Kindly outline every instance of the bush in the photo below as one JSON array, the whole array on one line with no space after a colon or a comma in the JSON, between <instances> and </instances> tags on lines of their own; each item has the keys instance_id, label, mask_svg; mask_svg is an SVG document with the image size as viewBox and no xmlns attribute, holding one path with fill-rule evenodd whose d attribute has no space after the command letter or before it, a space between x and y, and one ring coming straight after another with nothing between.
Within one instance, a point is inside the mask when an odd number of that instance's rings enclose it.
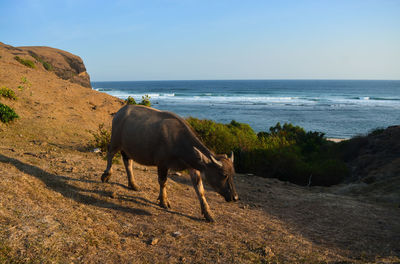
<instances>
[{"instance_id":1,"label":"bush","mask_svg":"<svg viewBox=\"0 0 400 264\"><path fill-rule=\"evenodd\" d=\"M8 88L4 86L0 88L0 96L14 100L17 100L17 98L14 91L13 90Z\"/></svg>"},{"instance_id":2,"label":"bush","mask_svg":"<svg viewBox=\"0 0 400 264\"><path fill-rule=\"evenodd\" d=\"M26 66L31 68L35 68L35 65L33 61L27 59L23 59L18 56L16 56L13 58L22 64Z\"/></svg>"},{"instance_id":3,"label":"bush","mask_svg":"<svg viewBox=\"0 0 400 264\"><path fill-rule=\"evenodd\" d=\"M53 66L49 63L45 61L36 54L36 53L29 51L30 55L34 58L39 62L42 63L43 67L48 71L52 71L53 70Z\"/></svg>"},{"instance_id":4,"label":"bush","mask_svg":"<svg viewBox=\"0 0 400 264\"><path fill-rule=\"evenodd\" d=\"M257 141L257 136L249 125L240 123L233 121L229 124L225 124L217 123L213 121L209 120L201 120L190 116L187 120L202 141L213 151L217 153L221 153L229 154L232 150L239 149L247 149L255 145Z\"/></svg>"},{"instance_id":5,"label":"bush","mask_svg":"<svg viewBox=\"0 0 400 264\"><path fill-rule=\"evenodd\" d=\"M42 64L44 68L48 71L52 71L53 69L53 67L50 63L43 61Z\"/></svg>"},{"instance_id":6,"label":"bush","mask_svg":"<svg viewBox=\"0 0 400 264\"><path fill-rule=\"evenodd\" d=\"M146 95L144 95L143 97L142 95L142 100L140 104L139 102L139 105L143 105L149 107L151 107L150 96Z\"/></svg>"},{"instance_id":7,"label":"bush","mask_svg":"<svg viewBox=\"0 0 400 264\"><path fill-rule=\"evenodd\" d=\"M126 104L135 105L137 104L134 98L130 96L125 100Z\"/></svg>"},{"instance_id":8,"label":"bush","mask_svg":"<svg viewBox=\"0 0 400 264\"><path fill-rule=\"evenodd\" d=\"M89 131L92 135L94 137L94 141L92 145L95 148L99 148L103 153L107 153L108 149L108 145L110 144L111 136L111 132L108 130L104 128L104 123L100 123L102 124L99 124L98 129L97 131Z\"/></svg>"},{"instance_id":9,"label":"bush","mask_svg":"<svg viewBox=\"0 0 400 264\"><path fill-rule=\"evenodd\" d=\"M381 135L384 131L385 133L385 129L383 128L377 128L373 129L373 130L369 132L368 136L376 136Z\"/></svg>"},{"instance_id":10,"label":"bush","mask_svg":"<svg viewBox=\"0 0 400 264\"><path fill-rule=\"evenodd\" d=\"M142 100L139 104L137 103L136 102L134 98L130 96L125 100L126 104L135 105L143 105L149 107L151 107L150 96L146 95L144 95L143 97L142 95Z\"/></svg>"},{"instance_id":11,"label":"bush","mask_svg":"<svg viewBox=\"0 0 400 264\"><path fill-rule=\"evenodd\" d=\"M337 148L325 139L323 133L315 132L306 132L303 128L289 124L285 124L282 126L278 123L267 132L260 132L256 134L249 125L233 121L229 124L222 124L209 120L201 120L190 117L187 120L202 141L214 152L227 154L234 149L235 157L235 167L238 172L251 173L264 177L272 177L302 185L322 185L327 186L339 183L348 175L348 170L345 164L339 157Z\"/></svg>"},{"instance_id":12,"label":"bush","mask_svg":"<svg viewBox=\"0 0 400 264\"><path fill-rule=\"evenodd\" d=\"M98 129L97 131L89 131L89 133L91 133L94 138L94 139L90 144L89 148L99 148L101 151L103 158L106 158L108 150L108 147L111 141L111 132L107 129L104 128L104 123L100 123L102 124L99 124ZM114 156L113 161L113 163L118 163L118 159L121 157L120 153L118 153Z\"/></svg>"},{"instance_id":13,"label":"bush","mask_svg":"<svg viewBox=\"0 0 400 264\"><path fill-rule=\"evenodd\" d=\"M6 105L0 103L0 121L4 123L7 123L14 120L15 119L20 117L15 113L14 109L13 109Z\"/></svg>"}]
</instances>

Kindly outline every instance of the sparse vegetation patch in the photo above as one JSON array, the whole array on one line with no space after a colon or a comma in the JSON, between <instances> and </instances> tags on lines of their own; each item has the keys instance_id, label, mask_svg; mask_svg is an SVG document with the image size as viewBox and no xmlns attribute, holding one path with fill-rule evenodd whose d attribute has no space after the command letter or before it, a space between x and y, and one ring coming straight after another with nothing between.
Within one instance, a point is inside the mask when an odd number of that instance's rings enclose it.
<instances>
[{"instance_id":1,"label":"sparse vegetation patch","mask_svg":"<svg viewBox=\"0 0 400 264\"><path fill-rule=\"evenodd\" d=\"M0 96L3 97L8 98L13 100L17 100L17 98L14 91L12 89L5 87L7 86L2 86L0 89Z\"/></svg>"},{"instance_id":2,"label":"sparse vegetation patch","mask_svg":"<svg viewBox=\"0 0 400 264\"><path fill-rule=\"evenodd\" d=\"M35 65L33 61L26 59L24 59L18 56L16 56L13 58L22 64L30 68L35 68Z\"/></svg>"},{"instance_id":3,"label":"sparse vegetation patch","mask_svg":"<svg viewBox=\"0 0 400 264\"><path fill-rule=\"evenodd\" d=\"M21 77L20 85L18 87L19 90L21 91L25 89L25 88L29 88L31 85L31 84L25 76Z\"/></svg>"},{"instance_id":4,"label":"sparse vegetation patch","mask_svg":"<svg viewBox=\"0 0 400 264\"><path fill-rule=\"evenodd\" d=\"M32 52L29 52L32 57L34 58L43 65L43 66L47 71L51 71L53 70L53 66L50 63L45 61L36 54Z\"/></svg>"},{"instance_id":5,"label":"sparse vegetation patch","mask_svg":"<svg viewBox=\"0 0 400 264\"><path fill-rule=\"evenodd\" d=\"M43 63L42 61L42 64L47 71L52 71L53 70L53 66L49 63L44 61Z\"/></svg>"},{"instance_id":6,"label":"sparse vegetation patch","mask_svg":"<svg viewBox=\"0 0 400 264\"><path fill-rule=\"evenodd\" d=\"M104 128L105 124L104 123L100 123L102 124L99 124L98 129L97 131L89 131L92 135L94 139L93 144L92 144L94 148L98 148L104 153L106 153L108 149L108 146L110 142L111 138L111 132L107 129Z\"/></svg>"},{"instance_id":7,"label":"sparse vegetation patch","mask_svg":"<svg viewBox=\"0 0 400 264\"><path fill-rule=\"evenodd\" d=\"M103 123L99 124L98 129L97 131L89 131L89 132L93 137L93 141L90 143L89 148L96 149L100 149L102 155L105 159L111 139L111 134L110 130L105 128L105 125L106 124ZM120 157L120 153L117 153L114 157L113 162L117 164Z\"/></svg>"}]
</instances>

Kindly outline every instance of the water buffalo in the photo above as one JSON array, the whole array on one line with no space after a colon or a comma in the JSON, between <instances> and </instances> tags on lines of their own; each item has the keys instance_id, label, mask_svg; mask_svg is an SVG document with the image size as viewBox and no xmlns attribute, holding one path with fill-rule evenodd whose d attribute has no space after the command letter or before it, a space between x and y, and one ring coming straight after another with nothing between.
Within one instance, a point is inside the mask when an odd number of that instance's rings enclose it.
<instances>
[{"instance_id":1,"label":"water buffalo","mask_svg":"<svg viewBox=\"0 0 400 264\"><path fill-rule=\"evenodd\" d=\"M173 113L165 111L160 111L149 107L132 105L126 105L115 114L112 124L112 134L107 156L107 167L100 179L104 182L108 182L112 172L112 159L117 152L121 151L128 178L129 187L134 190L139 189L134 179L132 168L133 159L140 164L158 167L158 178L160 189L158 200L160 206L166 208L170 207L166 191L167 174L169 169L180 170L188 169L201 206L202 215L210 222L214 221L204 194L202 175L207 181L226 201L237 201L238 197L233 182L234 169L233 162L233 152L229 158L225 155L214 155L198 138L185 120Z\"/></svg>"}]
</instances>

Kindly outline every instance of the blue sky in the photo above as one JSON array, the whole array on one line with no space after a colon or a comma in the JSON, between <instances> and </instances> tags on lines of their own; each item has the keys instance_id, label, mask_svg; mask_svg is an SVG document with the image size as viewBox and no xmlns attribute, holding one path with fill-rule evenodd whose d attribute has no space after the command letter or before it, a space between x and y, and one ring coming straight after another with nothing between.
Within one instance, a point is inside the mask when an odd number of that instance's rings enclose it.
<instances>
[{"instance_id":1,"label":"blue sky","mask_svg":"<svg viewBox=\"0 0 400 264\"><path fill-rule=\"evenodd\" d=\"M190 0L96 1L74 0L44 1L36 0L0 0L0 41L13 46L50 46L66 50L82 57L93 81L119 80L240 79L400 79L400 0L346 0L282 1Z\"/></svg>"}]
</instances>

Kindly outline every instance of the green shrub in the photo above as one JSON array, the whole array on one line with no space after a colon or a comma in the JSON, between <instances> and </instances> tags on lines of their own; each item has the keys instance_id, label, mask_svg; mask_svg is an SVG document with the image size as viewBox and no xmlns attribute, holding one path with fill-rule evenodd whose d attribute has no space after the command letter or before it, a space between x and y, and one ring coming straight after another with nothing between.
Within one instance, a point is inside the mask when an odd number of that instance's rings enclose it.
<instances>
[{"instance_id":1,"label":"green shrub","mask_svg":"<svg viewBox=\"0 0 400 264\"><path fill-rule=\"evenodd\" d=\"M126 104L135 105L137 104L134 98L130 96L125 100Z\"/></svg>"},{"instance_id":2,"label":"green shrub","mask_svg":"<svg viewBox=\"0 0 400 264\"><path fill-rule=\"evenodd\" d=\"M331 158L327 158L329 159L324 159L315 161L310 165L313 166L309 169L313 171L311 182L312 185L325 186L330 186L338 183L342 181L350 175L349 169L344 162L339 159Z\"/></svg>"},{"instance_id":3,"label":"green shrub","mask_svg":"<svg viewBox=\"0 0 400 264\"><path fill-rule=\"evenodd\" d=\"M385 130L384 128L376 128L374 129L370 132L369 132L368 136L377 136L383 133Z\"/></svg>"},{"instance_id":4,"label":"green shrub","mask_svg":"<svg viewBox=\"0 0 400 264\"><path fill-rule=\"evenodd\" d=\"M323 133L315 132L306 132L303 128L289 124L285 124L282 126L278 123L267 132L260 132L256 134L249 125L233 121L229 124L222 124L209 120L201 120L190 117L187 120L201 140L215 153L229 153L232 149L235 154L235 167L238 172L247 173L253 173L259 176L266 177L272 177L302 185L328 185L337 184L348 175L348 170L346 166L339 156L337 148L325 139Z\"/></svg>"},{"instance_id":5,"label":"green shrub","mask_svg":"<svg viewBox=\"0 0 400 264\"><path fill-rule=\"evenodd\" d=\"M93 147L95 148L99 148L103 153L107 153L108 149L108 145L110 144L111 136L111 132L108 130L104 128L104 123L100 123L102 124L99 124L98 129L97 131L89 131L92 135L94 138Z\"/></svg>"},{"instance_id":6,"label":"green shrub","mask_svg":"<svg viewBox=\"0 0 400 264\"><path fill-rule=\"evenodd\" d=\"M0 96L14 100L17 100L17 98L14 91L13 90L8 88L4 86L0 88Z\"/></svg>"},{"instance_id":7,"label":"green shrub","mask_svg":"<svg viewBox=\"0 0 400 264\"><path fill-rule=\"evenodd\" d=\"M0 121L4 123L7 123L17 118L19 118L19 116L15 113L14 109L13 109L6 105L0 103Z\"/></svg>"},{"instance_id":8,"label":"green shrub","mask_svg":"<svg viewBox=\"0 0 400 264\"><path fill-rule=\"evenodd\" d=\"M150 96L146 95L142 96L142 101L140 103L136 103L135 99L134 98L130 96L125 100L126 104L135 105L143 105L149 107L151 107Z\"/></svg>"},{"instance_id":9,"label":"green shrub","mask_svg":"<svg viewBox=\"0 0 400 264\"><path fill-rule=\"evenodd\" d=\"M53 67L50 63L43 61L42 64L47 71L52 71L53 69Z\"/></svg>"},{"instance_id":10,"label":"green shrub","mask_svg":"<svg viewBox=\"0 0 400 264\"><path fill-rule=\"evenodd\" d=\"M111 133L108 129L104 128L104 123L100 123L102 124L99 124L98 129L97 131L88 131L90 132L94 139L90 144L89 148L99 148L101 151L103 158L106 158L108 150L108 147L111 141ZM113 163L118 163L118 161L122 154L118 153L114 156L113 161Z\"/></svg>"},{"instance_id":11,"label":"green shrub","mask_svg":"<svg viewBox=\"0 0 400 264\"><path fill-rule=\"evenodd\" d=\"M139 104L139 105L143 105L149 107L151 107L150 96L146 95L144 95L143 97L142 95L142 100Z\"/></svg>"},{"instance_id":12,"label":"green shrub","mask_svg":"<svg viewBox=\"0 0 400 264\"><path fill-rule=\"evenodd\" d=\"M36 54L36 53L29 51L29 53L32 57L36 59L36 61L40 62L47 71L51 71L53 70L53 66L49 63L45 61Z\"/></svg>"},{"instance_id":13,"label":"green shrub","mask_svg":"<svg viewBox=\"0 0 400 264\"><path fill-rule=\"evenodd\" d=\"M256 145L257 140L257 136L249 125L245 124L239 123L233 120L230 124L225 124L217 123L213 121L209 120L201 120L190 116L187 120L201 140L213 151L216 153L221 153L229 154L232 150L239 149L247 149Z\"/></svg>"},{"instance_id":14,"label":"green shrub","mask_svg":"<svg viewBox=\"0 0 400 264\"><path fill-rule=\"evenodd\" d=\"M13 58L22 64L26 66L31 68L35 68L35 65L33 61L27 59L23 59L18 56L16 56Z\"/></svg>"}]
</instances>

